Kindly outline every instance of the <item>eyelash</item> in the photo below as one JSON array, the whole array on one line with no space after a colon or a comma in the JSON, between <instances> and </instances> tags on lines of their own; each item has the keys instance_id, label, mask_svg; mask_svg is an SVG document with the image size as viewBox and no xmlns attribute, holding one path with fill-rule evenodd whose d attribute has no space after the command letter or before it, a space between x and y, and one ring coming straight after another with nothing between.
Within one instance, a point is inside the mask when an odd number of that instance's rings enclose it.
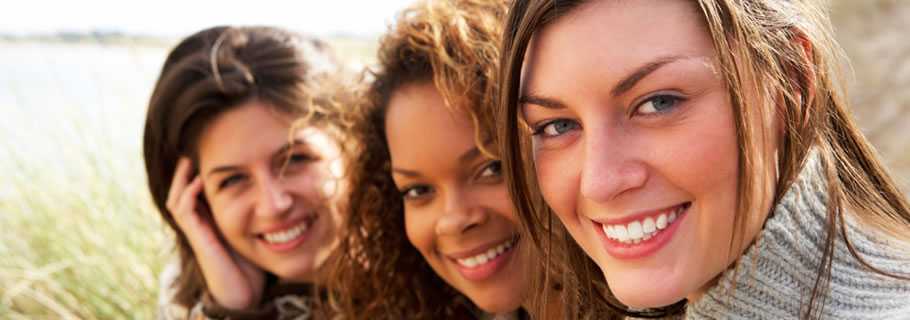
<instances>
[{"instance_id":1,"label":"eyelash","mask_svg":"<svg viewBox=\"0 0 910 320\"><path fill-rule=\"evenodd\" d=\"M404 201L411 201L418 200L433 191L431 187L427 185L414 185L401 189L399 192ZM411 192L418 190L419 189L424 189L425 191L419 194L415 195L410 195Z\"/></svg>"},{"instance_id":2,"label":"eyelash","mask_svg":"<svg viewBox=\"0 0 910 320\"><path fill-rule=\"evenodd\" d=\"M300 162L308 162L312 160L315 160L315 158L305 153L293 153L288 156L287 160L289 163Z\"/></svg>"},{"instance_id":3,"label":"eyelash","mask_svg":"<svg viewBox=\"0 0 910 320\"><path fill-rule=\"evenodd\" d=\"M231 186L242 181L242 180L246 177L240 174L235 174L229 176L222 180L221 181L218 186L218 189L221 190Z\"/></svg>"},{"instance_id":4,"label":"eyelash","mask_svg":"<svg viewBox=\"0 0 910 320\"><path fill-rule=\"evenodd\" d=\"M662 93L649 97L634 107L631 113L630 117L636 115L647 117L660 115L670 113L678 108L678 104L684 101L685 99L679 96ZM657 110L655 107L655 111L647 113L641 113L641 109L646 105L650 103L653 109L654 102L658 99L666 99L672 104L663 111Z\"/></svg>"},{"instance_id":5,"label":"eyelash","mask_svg":"<svg viewBox=\"0 0 910 320\"><path fill-rule=\"evenodd\" d=\"M235 174L227 177L220 181L218 185L218 189L221 190L229 187L235 184L240 182L247 177L241 174ZM287 158L287 164L290 165L297 163L305 163L316 159L305 153L291 153Z\"/></svg>"},{"instance_id":6,"label":"eyelash","mask_svg":"<svg viewBox=\"0 0 910 320\"><path fill-rule=\"evenodd\" d=\"M662 94L658 94L648 98L634 107L630 113L630 117L636 116L649 117L658 116L672 112L678 108L678 104L684 101L685 99L676 95ZM574 125L568 130L573 130L579 128L581 125L573 120L562 118L542 122L533 128L532 136L539 136L545 138L549 138L561 136L566 133L547 134L546 131L552 125L563 122ZM663 111L657 110L646 113L641 113L640 110L646 105L650 103L653 109L654 102L658 99L666 99L672 104Z\"/></svg>"},{"instance_id":7,"label":"eyelash","mask_svg":"<svg viewBox=\"0 0 910 320\"><path fill-rule=\"evenodd\" d=\"M574 125L571 129L573 130L581 127L576 121L563 118L558 118L560 119L555 119L544 122L535 126L531 136L538 136L544 138L548 138L560 136L566 133L562 133L550 134L546 133L547 130L551 125L562 122L567 123Z\"/></svg>"},{"instance_id":8,"label":"eyelash","mask_svg":"<svg viewBox=\"0 0 910 320\"><path fill-rule=\"evenodd\" d=\"M417 184L402 188L399 192L404 201L415 201L420 200L427 196L434 191L431 186L423 184ZM491 160L484 165L480 170L475 179L478 180L485 179L498 179L501 175L501 160ZM419 194L412 195L411 192L418 192ZM417 191L422 189L422 192Z\"/></svg>"},{"instance_id":9,"label":"eyelash","mask_svg":"<svg viewBox=\"0 0 910 320\"><path fill-rule=\"evenodd\" d=\"M501 160L491 160L482 167L479 174L478 173L477 179L481 179L490 178L500 177L502 175ZM497 168L494 170L493 168Z\"/></svg>"}]
</instances>

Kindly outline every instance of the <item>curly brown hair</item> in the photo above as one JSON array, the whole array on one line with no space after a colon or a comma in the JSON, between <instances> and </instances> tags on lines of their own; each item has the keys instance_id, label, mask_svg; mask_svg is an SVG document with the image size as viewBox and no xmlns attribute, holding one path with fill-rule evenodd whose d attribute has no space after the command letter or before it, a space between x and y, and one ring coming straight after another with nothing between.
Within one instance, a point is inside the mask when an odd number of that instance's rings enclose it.
<instances>
[{"instance_id":1,"label":"curly brown hair","mask_svg":"<svg viewBox=\"0 0 910 320\"><path fill-rule=\"evenodd\" d=\"M394 91L404 86L432 81L449 107L467 114L475 125L477 145L490 155L493 132L493 110L501 24L505 17L507 2L502 0L467 0L433 1L418 1L398 14L397 22L381 40L378 52L378 68L369 73L375 80L363 91L357 127L354 134L362 139L365 149L353 166L351 177L352 188L345 237L339 245L339 256L329 286L330 302L348 318L431 319L448 319L466 315L474 308L464 296L439 277L406 237L402 198L391 176L390 159L384 125L389 100Z\"/></svg>"},{"instance_id":2,"label":"curly brown hair","mask_svg":"<svg viewBox=\"0 0 910 320\"><path fill-rule=\"evenodd\" d=\"M174 302L187 308L191 307L201 299L206 287L200 267L186 237L180 229L165 204L179 157L185 156L197 159L197 144L201 131L218 116L253 99L258 99L278 113L300 118L293 127L318 126L327 130L338 142L343 157L349 163L359 140L343 134L352 127L352 122L346 120L343 85L343 70L327 44L314 38L271 27L239 27L221 26L202 30L182 40L169 54L165 61L150 100L146 118L143 141L144 158L149 186L153 200L162 218L174 232L180 268L180 273L172 285L175 291Z\"/></svg>"}]
</instances>

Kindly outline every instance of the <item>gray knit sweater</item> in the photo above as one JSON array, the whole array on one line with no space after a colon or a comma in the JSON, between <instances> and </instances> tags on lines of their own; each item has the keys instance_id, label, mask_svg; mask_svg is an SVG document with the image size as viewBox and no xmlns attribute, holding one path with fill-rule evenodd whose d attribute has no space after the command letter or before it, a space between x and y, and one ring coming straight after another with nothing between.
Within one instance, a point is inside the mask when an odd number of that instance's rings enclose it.
<instances>
[{"instance_id":1,"label":"gray knit sweater","mask_svg":"<svg viewBox=\"0 0 910 320\"><path fill-rule=\"evenodd\" d=\"M816 157L810 157L799 178L775 208L756 240L738 261L737 266L721 275L717 285L709 290L702 298L688 306L686 319L800 319L811 295L823 250L827 195L823 186L825 179L821 174L819 162ZM833 257L829 290L825 298L822 319L910 319L910 282L879 275L862 266L849 252L842 237L838 236ZM908 244L896 241L860 224L847 214L847 231L849 239L866 261L881 270L906 276L910 275L910 255L906 250Z\"/></svg>"}]
</instances>

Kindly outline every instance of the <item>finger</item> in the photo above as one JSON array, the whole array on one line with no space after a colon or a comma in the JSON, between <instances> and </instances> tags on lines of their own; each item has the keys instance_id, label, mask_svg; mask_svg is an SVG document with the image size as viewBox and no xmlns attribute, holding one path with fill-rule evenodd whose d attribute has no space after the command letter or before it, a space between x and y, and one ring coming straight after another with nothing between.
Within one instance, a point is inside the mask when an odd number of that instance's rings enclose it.
<instances>
[{"instance_id":1,"label":"finger","mask_svg":"<svg viewBox=\"0 0 910 320\"><path fill-rule=\"evenodd\" d=\"M198 195L201 191L203 185L201 177L197 176L186 186L179 196L176 206L176 210L172 212L177 220L183 220L188 218L195 219L199 219L196 207Z\"/></svg>"},{"instance_id":2,"label":"finger","mask_svg":"<svg viewBox=\"0 0 910 320\"><path fill-rule=\"evenodd\" d=\"M174 211L175 208L178 202L179 197L185 187L188 180L189 171L191 166L191 161L185 157L181 157L178 161L169 191L168 197L166 201L166 204L169 210Z\"/></svg>"}]
</instances>

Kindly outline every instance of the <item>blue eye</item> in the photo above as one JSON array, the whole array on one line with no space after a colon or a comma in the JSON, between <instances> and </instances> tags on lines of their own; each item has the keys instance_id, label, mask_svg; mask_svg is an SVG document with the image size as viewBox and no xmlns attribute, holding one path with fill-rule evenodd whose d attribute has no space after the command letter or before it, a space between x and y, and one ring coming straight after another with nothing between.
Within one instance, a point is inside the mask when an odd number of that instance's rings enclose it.
<instances>
[{"instance_id":1,"label":"blue eye","mask_svg":"<svg viewBox=\"0 0 910 320\"><path fill-rule=\"evenodd\" d=\"M644 103L640 104L635 113L646 115L658 114L668 112L675 108L682 99L681 98L669 95L658 95L648 99Z\"/></svg>"},{"instance_id":2,"label":"blue eye","mask_svg":"<svg viewBox=\"0 0 910 320\"><path fill-rule=\"evenodd\" d=\"M573 130L577 129L581 126L577 122L566 119L556 119L544 123L536 128L533 134L536 135L541 135L545 137L552 137L559 136Z\"/></svg>"}]
</instances>

